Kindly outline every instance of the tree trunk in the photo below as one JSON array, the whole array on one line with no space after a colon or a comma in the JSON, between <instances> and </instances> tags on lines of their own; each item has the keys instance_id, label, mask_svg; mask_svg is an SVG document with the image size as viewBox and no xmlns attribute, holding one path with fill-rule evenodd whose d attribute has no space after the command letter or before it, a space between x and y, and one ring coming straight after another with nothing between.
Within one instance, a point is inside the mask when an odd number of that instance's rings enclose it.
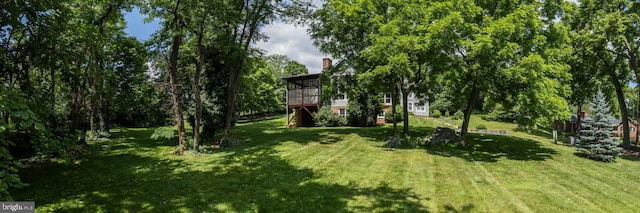
<instances>
[{"instance_id":1,"label":"tree trunk","mask_svg":"<svg viewBox=\"0 0 640 213\"><path fill-rule=\"evenodd\" d=\"M637 107L637 123L640 124L640 90L639 88L635 88L638 89L638 103L636 107ZM638 145L640 138L640 127L639 129L637 125L635 129L636 133L635 142L635 146L639 146ZM636 82L640 84L640 72L639 70L635 70ZM637 87L640 86L640 85L635 86Z\"/></svg>"},{"instance_id":2,"label":"tree trunk","mask_svg":"<svg viewBox=\"0 0 640 213\"><path fill-rule=\"evenodd\" d=\"M471 114L472 114L475 103L475 102L478 98L479 93L480 91L477 84L478 84L477 80L474 79L470 94L467 101L467 105L464 112L464 116L463 123L461 129L462 146L463 144L464 146L467 141L467 135L470 118Z\"/></svg>"},{"instance_id":3,"label":"tree trunk","mask_svg":"<svg viewBox=\"0 0 640 213\"><path fill-rule=\"evenodd\" d=\"M98 109L99 129L99 133L102 134L107 133L109 132L107 114L108 111L106 107L107 105L105 99L104 91L106 90L105 86L103 85L106 85L104 77L102 73L102 66L99 66L99 71L98 69L100 82L98 85L99 90Z\"/></svg>"},{"instance_id":4,"label":"tree trunk","mask_svg":"<svg viewBox=\"0 0 640 213\"><path fill-rule=\"evenodd\" d=\"M241 77L246 57L242 54L236 54L235 68L231 70L229 81L228 96L227 106L225 118L224 133L225 138L230 138L235 105L237 100L239 82ZM239 35L235 33L234 37L239 41L240 51L248 52L251 44L258 29L261 16L255 14L262 14L267 7L267 1L262 1L259 7L252 9L250 12L246 12L244 23ZM246 29L248 25L248 34L245 38ZM258 19L251 20L249 19L253 16Z\"/></svg>"},{"instance_id":5,"label":"tree trunk","mask_svg":"<svg viewBox=\"0 0 640 213\"><path fill-rule=\"evenodd\" d=\"M172 95L173 108L175 116L176 121L178 126L178 148L176 151L177 154L183 154L184 134L184 123L183 114L181 106L181 96L176 84L177 78L177 61L179 50L181 43L182 37L181 35L177 35L173 37L172 46L172 52L170 58L170 84Z\"/></svg>"},{"instance_id":6,"label":"tree trunk","mask_svg":"<svg viewBox=\"0 0 640 213\"><path fill-rule=\"evenodd\" d=\"M51 69L50 77L51 81L50 88L49 87L50 93L50 101L49 106L48 106L51 113L49 113L49 120L53 126L57 126L56 122L55 109L56 94L55 93L55 70L57 69Z\"/></svg>"},{"instance_id":7,"label":"tree trunk","mask_svg":"<svg viewBox=\"0 0 640 213\"><path fill-rule=\"evenodd\" d=\"M622 37L624 38L624 43L627 51L626 51L629 64L631 68L634 72L636 78L636 82L640 85L640 69L639 65L640 61L640 58L637 57L637 50L632 48L632 46L626 37ZM638 111L638 120L637 120L640 124L640 91L639 89L638 98L639 103L637 107ZM637 147L638 143L640 130L636 127L636 131L635 144Z\"/></svg>"},{"instance_id":8,"label":"tree trunk","mask_svg":"<svg viewBox=\"0 0 640 213\"><path fill-rule=\"evenodd\" d=\"M72 89L73 98L72 103L72 127L70 130L71 134L78 136L77 130L81 130L81 121L83 120L82 115L85 115L82 109L82 105L84 98L82 91L80 88L85 84L81 82L81 64L83 63L79 57L76 63L75 72L73 78L73 84L71 85ZM80 139L77 139L79 143L83 142L86 134L86 130L85 132L81 132Z\"/></svg>"},{"instance_id":9,"label":"tree trunk","mask_svg":"<svg viewBox=\"0 0 640 213\"><path fill-rule=\"evenodd\" d=\"M98 107L96 99L97 93L97 89L95 83L97 76L97 66L95 61L91 62L90 60L88 65L91 71L89 74L88 81L90 90L88 103L89 117L90 131L91 129L90 138L92 140L98 138L98 128L96 120L97 119L96 112ZM91 49L94 60L97 56L96 52L95 47Z\"/></svg>"},{"instance_id":10,"label":"tree trunk","mask_svg":"<svg viewBox=\"0 0 640 213\"><path fill-rule=\"evenodd\" d=\"M55 89L56 84L55 83L55 69L51 69L50 78L51 79L50 90L51 96L49 110L51 110L51 114L52 116L55 109L55 102L56 98Z\"/></svg>"},{"instance_id":11,"label":"tree trunk","mask_svg":"<svg viewBox=\"0 0 640 213\"><path fill-rule=\"evenodd\" d=\"M575 133L575 136L578 136L580 132L581 128L581 121L582 123L581 116L582 108L582 104L579 104L578 107L578 111L576 115L577 115L577 126L575 130L572 131Z\"/></svg>"},{"instance_id":12,"label":"tree trunk","mask_svg":"<svg viewBox=\"0 0 640 213\"><path fill-rule=\"evenodd\" d=\"M172 39L171 55L169 61L170 81L170 85L172 94L172 98L173 108L175 119L178 126L178 147L175 154L182 154L184 150L183 148L185 131L183 114L181 106L181 94L176 84L177 80L177 71L178 73L177 63L179 55L179 50L181 45L182 39L182 24L181 24L178 11L180 3L180 0L178 0L173 11L173 15L174 35Z\"/></svg>"},{"instance_id":13,"label":"tree trunk","mask_svg":"<svg viewBox=\"0 0 640 213\"><path fill-rule=\"evenodd\" d=\"M397 130L397 125L396 116L397 94L397 87L394 86L391 93L391 111L392 115L391 118L393 125L393 136L397 136L398 131Z\"/></svg>"},{"instance_id":14,"label":"tree trunk","mask_svg":"<svg viewBox=\"0 0 640 213\"><path fill-rule=\"evenodd\" d=\"M628 116L628 114L624 96L621 85L613 67L609 66L607 68L609 72L609 74L613 82L617 96L617 100L620 107L622 124L623 124L623 147L629 149L630 145L629 122L627 122Z\"/></svg>"},{"instance_id":15,"label":"tree trunk","mask_svg":"<svg viewBox=\"0 0 640 213\"><path fill-rule=\"evenodd\" d=\"M407 135L409 132L409 125L408 99L408 95L409 91L406 90L402 92L403 110L403 134Z\"/></svg>"},{"instance_id":16,"label":"tree trunk","mask_svg":"<svg viewBox=\"0 0 640 213\"><path fill-rule=\"evenodd\" d=\"M193 87L195 99L195 118L193 130L194 138L194 146L193 150L196 152L199 152L200 130L200 126L202 115L202 107L200 93L200 76L202 71L202 67L204 63L204 47L202 43L203 37L203 27L204 29L203 23L201 23L197 43L199 56L196 65L196 70L194 78Z\"/></svg>"},{"instance_id":17,"label":"tree trunk","mask_svg":"<svg viewBox=\"0 0 640 213\"><path fill-rule=\"evenodd\" d=\"M231 135L231 130L235 106L237 94L237 84L238 80L235 79L239 77L240 73L236 73L239 71L231 71L228 92L227 104L225 118L224 130L224 134L225 138L229 138Z\"/></svg>"},{"instance_id":18,"label":"tree trunk","mask_svg":"<svg viewBox=\"0 0 640 213\"><path fill-rule=\"evenodd\" d=\"M637 122L639 125L640 123L640 90L639 88L638 96L637 113L638 113ZM638 146L638 144L640 137L640 127L639 129L637 125L635 129L636 130L635 145L636 146ZM639 82L640 84L640 81Z\"/></svg>"}]
</instances>

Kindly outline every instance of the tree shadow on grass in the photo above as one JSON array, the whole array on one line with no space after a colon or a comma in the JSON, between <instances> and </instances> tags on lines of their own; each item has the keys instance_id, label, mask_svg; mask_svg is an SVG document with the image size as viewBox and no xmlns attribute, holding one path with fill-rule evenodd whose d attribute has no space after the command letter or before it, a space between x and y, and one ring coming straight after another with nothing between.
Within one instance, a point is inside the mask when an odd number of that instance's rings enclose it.
<instances>
[{"instance_id":1,"label":"tree shadow on grass","mask_svg":"<svg viewBox=\"0 0 640 213\"><path fill-rule=\"evenodd\" d=\"M303 144L305 144L317 142L327 144L335 143L343 139L347 135L354 134L368 141L381 142L385 141L388 136L392 134L390 128L380 127L341 127L329 128L315 127L290 129L284 128L275 128L263 127L261 128L240 128L234 129L234 134L240 141L247 142L247 144L279 143L288 141Z\"/></svg>"},{"instance_id":2,"label":"tree shadow on grass","mask_svg":"<svg viewBox=\"0 0 640 213\"><path fill-rule=\"evenodd\" d=\"M397 212L401 211L424 212L429 211L419 202L428 198L419 197L408 189L396 189L385 185L367 188L348 184L344 185L322 180L322 175L310 169L296 167L278 156L272 146L255 146L257 147L239 149L232 153L224 155L211 155L209 159L171 158L139 155L135 150L123 147L84 156L76 161L39 163L21 171L21 178L31 186L14 193L14 199L35 201L39 211L92 212L104 211L109 212L173 212L180 211L203 212L209 211L236 212L339 212L350 211L365 212L376 211ZM355 200L359 202L348 203Z\"/></svg>"},{"instance_id":3,"label":"tree shadow on grass","mask_svg":"<svg viewBox=\"0 0 640 213\"><path fill-rule=\"evenodd\" d=\"M242 128L238 128L234 129L234 135L244 142L241 146L254 146L255 144L270 143L292 142L305 144L317 142L323 144L332 144L344 140L345 136L354 134L363 139L370 142L376 143L376 146L384 147L386 142L392 134L393 130L389 125L385 126L365 127L331 127L327 128L319 127L293 128L280 128L273 126L246 126ZM412 138L424 137L430 135L434 128L428 127L411 127L408 136ZM399 126L399 135L402 131L402 126Z\"/></svg>"},{"instance_id":4,"label":"tree shadow on grass","mask_svg":"<svg viewBox=\"0 0 640 213\"><path fill-rule=\"evenodd\" d=\"M464 213L471 212L475 206L472 204L467 204L463 206L458 209L451 205L452 204L448 204L444 206L444 210L445 208L446 212L459 213Z\"/></svg>"},{"instance_id":5,"label":"tree shadow on grass","mask_svg":"<svg viewBox=\"0 0 640 213\"><path fill-rule=\"evenodd\" d=\"M537 141L515 137L495 135L477 134L469 134L466 147L452 147L443 145L428 147L426 152L433 154L450 157L458 157L470 161L496 162L503 158L522 161L541 161L550 159L558 152L552 149L544 147Z\"/></svg>"},{"instance_id":6,"label":"tree shadow on grass","mask_svg":"<svg viewBox=\"0 0 640 213\"><path fill-rule=\"evenodd\" d=\"M146 147L169 146L177 146L177 136L174 140L162 139L156 139L158 140L151 139L151 136L154 132L156 128L130 128L126 129L120 129L116 132L111 132L111 138L116 138L130 142L131 143L120 143L132 147ZM174 130L175 134L177 135L177 130Z\"/></svg>"}]
</instances>

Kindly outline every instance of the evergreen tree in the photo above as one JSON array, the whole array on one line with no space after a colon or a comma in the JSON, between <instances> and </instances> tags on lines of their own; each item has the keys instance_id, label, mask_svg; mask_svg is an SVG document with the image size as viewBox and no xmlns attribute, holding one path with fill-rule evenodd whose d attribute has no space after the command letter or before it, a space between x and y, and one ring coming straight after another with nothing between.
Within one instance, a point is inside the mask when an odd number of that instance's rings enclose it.
<instances>
[{"instance_id":1,"label":"evergreen tree","mask_svg":"<svg viewBox=\"0 0 640 213\"><path fill-rule=\"evenodd\" d=\"M582 124L582 129L580 132L578 143L576 144L578 151L587 154L587 157L605 161L614 161L616 157L620 154L620 150L618 138L611 137L611 134L616 131L613 130L617 125L610 113L610 107L604 95L600 90L590 105L591 114Z\"/></svg>"}]
</instances>

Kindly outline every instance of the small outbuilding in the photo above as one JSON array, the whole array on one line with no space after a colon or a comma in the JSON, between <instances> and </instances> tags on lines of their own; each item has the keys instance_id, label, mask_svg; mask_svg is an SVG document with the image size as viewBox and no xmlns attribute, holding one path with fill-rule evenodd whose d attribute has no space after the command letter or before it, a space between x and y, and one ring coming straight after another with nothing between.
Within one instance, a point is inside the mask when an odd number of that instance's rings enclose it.
<instances>
[{"instance_id":1,"label":"small outbuilding","mask_svg":"<svg viewBox=\"0 0 640 213\"><path fill-rule=\"evenodd\" d=\"M320 73L314 74L300 75L283 78L286 82L286 95L287 105L286 109L287 119L287 127L309 127L315 125L315 120L314 113L318 112L320 105L320 97L322 92L320 78Z\"/></svg>"}]
</instances>

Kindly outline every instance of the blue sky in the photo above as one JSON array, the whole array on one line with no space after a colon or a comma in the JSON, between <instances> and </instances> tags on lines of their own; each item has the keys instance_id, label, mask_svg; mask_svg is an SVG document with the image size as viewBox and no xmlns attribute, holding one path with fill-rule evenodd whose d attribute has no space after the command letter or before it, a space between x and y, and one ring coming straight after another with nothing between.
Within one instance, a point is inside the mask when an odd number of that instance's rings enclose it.
<instances>
[{"instance_id":1,"label":"blue sky","mask_svg":"<svg viewBox=\"0 0 640 213\"><path fill-rule=\"evenodd\" d=\"M160 21L156 19L148 23L144 23L143 20L146 16L141 14L137 7L130 12L125 12L125 20L127 23L127 28L125 28L125 32L130 35L134 36L143 41L147 40L154 32L160 28Z\"/></svg>"}]
</instances>

